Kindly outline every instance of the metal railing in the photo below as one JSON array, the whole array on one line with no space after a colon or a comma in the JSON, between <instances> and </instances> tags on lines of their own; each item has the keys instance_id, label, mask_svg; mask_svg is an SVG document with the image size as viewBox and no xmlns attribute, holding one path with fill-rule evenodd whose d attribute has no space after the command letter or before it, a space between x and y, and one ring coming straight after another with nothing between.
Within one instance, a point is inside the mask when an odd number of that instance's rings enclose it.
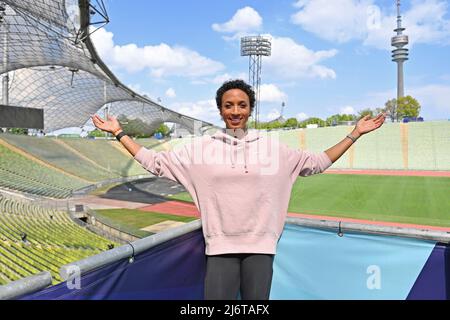
<instances>
[{"instance_id":1,"label":"metal railing","mask_svg":"<svg viewBox=\"0 0 450 320\"><path fill-rule=\"evenodd\" d=\"M305 218L287 217L286 223L308 227L323 229L331 229L341 236L347 232L355 232L382 235L404 237L428 240L444 243L450 243L450 232L434 230L413 228L397 226L389 226L373 224L367 224L352 222L313 219Z\"/></svg>"},{"instance_id":2,"label":"metal railing","mask_svg":"<svg viewBox=\"0 0 450 320\"><path fill-rule=\"evenodd\" d=\"M14 299L24 295L33 293L49 286L52 282L52 278L51 273L47 271L39 274L14 281L0 287L0 300L5 300Z\"/></svg>"},{"instance_id":3,"label":"metal railing","mask_svg":"<svg viewBox=\"0 0 450 320\"><path fill-rule=\"evenodd\" d=\"M73 263L62 266L60 270L60 275L64 280L68 280L72 275L75 269L80 275L126 258L133 259L136 255L165 242L201 228L201 220L196 220L181 226L176 227L130 243L98 254Z\"/></svg>"}]
</instances>

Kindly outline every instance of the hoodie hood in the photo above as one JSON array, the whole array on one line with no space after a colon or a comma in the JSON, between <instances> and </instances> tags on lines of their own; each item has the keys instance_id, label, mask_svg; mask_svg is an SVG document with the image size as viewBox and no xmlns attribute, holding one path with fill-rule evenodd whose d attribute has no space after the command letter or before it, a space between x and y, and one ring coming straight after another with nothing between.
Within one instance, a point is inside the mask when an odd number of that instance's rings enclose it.
<instances>
[{"instance_id":1,"label":"hoodie hood","mask_svg":"<svg viewBox=\"0 0 450 320\"><path fill-rule=\"evenodd\" d=\"M244 172L248 174L248 169L247 162L248 164L247 154L250 143L258 141L260 138L259 134L257 130L241 129L223 129L217 131L211 138L215 140L221 141L231 146L230 160L232 168L235 168L235 163L237 156L238 149L243 147L244 155Z\"/></svg>"}]
</instances>

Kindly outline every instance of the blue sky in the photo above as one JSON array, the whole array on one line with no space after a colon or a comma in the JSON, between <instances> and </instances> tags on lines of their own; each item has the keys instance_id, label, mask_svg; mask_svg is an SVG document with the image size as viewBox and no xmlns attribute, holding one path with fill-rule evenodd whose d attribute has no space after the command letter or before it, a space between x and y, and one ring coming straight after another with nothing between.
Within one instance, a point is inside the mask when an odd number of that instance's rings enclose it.
<instances>
[{"instance_id":1,"label":"blue sky","mask_svg":"<svg viewBox=\"0 0 450 320\"><path fill-rule=\"evenodd\" d=\"M333 114L353 112L366 108L382 107L387 100L396 96L396 65L391 59L390 37L394 35L396 9L394 0L299 0L210 1L202 0L181 1L165 0L104 0L111 22L104 28L93 33L93 40L102 58L123 83L155 100L159 98L166 107L217 124L221 124L214 100L215 92L222 82L231 78L248 79L248 58L240 56L239 38L244 35L269 35L272 39L272 56L263 59L260 120L271 120L279 115L282 101L286 103L284 116L302 119L313 116L325 118ZM427 120L450 119L450 2L441 0L402 1L403 24L410 39L410 60L405 63L405 93L416 97L422 105L421 115Z\"/></svg>"}]
</instances>

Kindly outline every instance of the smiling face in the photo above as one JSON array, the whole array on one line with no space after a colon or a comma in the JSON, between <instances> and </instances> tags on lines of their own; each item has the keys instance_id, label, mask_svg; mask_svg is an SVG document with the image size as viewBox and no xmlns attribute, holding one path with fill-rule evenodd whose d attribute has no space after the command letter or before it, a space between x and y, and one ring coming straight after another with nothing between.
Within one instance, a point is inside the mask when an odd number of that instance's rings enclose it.
<instances>
[{"instance_id":1,"label":"smiling face","mask_svg":"<svg viewBox=\"0 0 450 320\"><path fill-rule=\"evenodd\" d=\"M245 129L249 117L251 112L250 108L250 104L248 95L243 91L239 89L230 89L223 94L221 106L220 113L226 125L226 129Z\"/></svg>"}]
</instances>

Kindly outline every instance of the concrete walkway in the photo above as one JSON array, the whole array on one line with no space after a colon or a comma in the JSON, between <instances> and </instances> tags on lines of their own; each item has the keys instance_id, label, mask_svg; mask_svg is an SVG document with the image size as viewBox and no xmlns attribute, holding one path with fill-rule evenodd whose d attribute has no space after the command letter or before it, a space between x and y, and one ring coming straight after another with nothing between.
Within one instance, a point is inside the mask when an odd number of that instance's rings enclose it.
<instances>
[{"instance_id":1,"label":"concrete walkway","mask_svg":"<svg viewBox=\"0 0 450 320\"><path fill-rule=\"evenodd\" d=\"M68 200L72 208L76 204L81 204L86 206L94 210L99 209L137 209L143 207L148 206L148 203L143 203L128 201L119 200L103 198L95 196L87 195L89 196L85 196L76 198L72 198Z\"/></svg>"}]
</instances>

